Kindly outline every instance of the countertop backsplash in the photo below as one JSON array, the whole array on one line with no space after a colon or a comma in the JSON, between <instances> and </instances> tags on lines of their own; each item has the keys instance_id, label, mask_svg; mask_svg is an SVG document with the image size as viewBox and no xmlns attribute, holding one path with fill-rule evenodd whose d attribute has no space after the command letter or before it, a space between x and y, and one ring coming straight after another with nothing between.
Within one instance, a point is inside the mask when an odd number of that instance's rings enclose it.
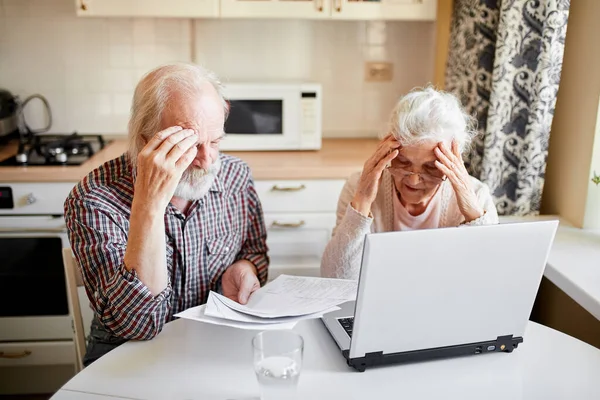
<instances>
[{"instance_id":1,"label":"countertop backsplash","mask_svg":"<svg viewBox=\"0 0 600 400\"><path fill-rule=\"evenodd\" d=\"M323 88L323 131L325 137L350 137L375 136L385 129L388 115L398 97L416 86L423 86L432 79L435 36L435 24L430 22L389 22L282 20L209 20L129 18L76 18L73 0L0 0L0 86L23 98L34 93L40 93L48 99L52 107L53 121L51 133L92 133L125 134L133 89L142 75L154 67L168 62L183 61L199 62L219 74L226 85L228 81L283 81L290 80L322 83ZM393 80L388 82L364 82L365 61L385 61L393 63ZM34 127L43 126L45 117L40 103L31 102L26 111L27 122Z\"/></svg>"}]
</instances>

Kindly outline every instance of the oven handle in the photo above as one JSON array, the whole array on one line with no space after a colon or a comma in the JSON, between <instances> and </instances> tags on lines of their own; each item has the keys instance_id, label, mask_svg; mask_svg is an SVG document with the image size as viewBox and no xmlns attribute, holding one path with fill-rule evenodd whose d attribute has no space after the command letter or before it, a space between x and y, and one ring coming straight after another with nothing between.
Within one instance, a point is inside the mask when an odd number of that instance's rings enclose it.
<instances>
[{"instance_id":1,"label":"oven handle","mask_svg":"<svg viewBox=\"0 0 600 400\"><path fill-rule=\"evenodd\" d=\"M65 226L61 227L55 228L21 228L17 229L13 228L0 228L0 234L9 234L32 233L64 233L67 231Z\"/></svg>"}]
</instances>

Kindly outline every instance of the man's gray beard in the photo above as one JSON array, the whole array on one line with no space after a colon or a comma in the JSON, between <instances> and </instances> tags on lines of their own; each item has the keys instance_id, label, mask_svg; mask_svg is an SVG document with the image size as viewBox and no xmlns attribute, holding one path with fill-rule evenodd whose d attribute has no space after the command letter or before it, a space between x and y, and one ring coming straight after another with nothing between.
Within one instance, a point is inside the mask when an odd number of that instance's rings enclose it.
<instances>
[{"instance_id":1,"label":"man's gray beard","mask_svg":"<svg viewBox=\"0 0 600 400\"><path fill-rule=\"evenodd\" d=\"M180 181L175 191L174 196L187 200L198 200L204 197L209 191L213 184L220 169L221 163L220 157L207 169L203 169L191 166L184 172Z\"/></svg>"}]
</instances>

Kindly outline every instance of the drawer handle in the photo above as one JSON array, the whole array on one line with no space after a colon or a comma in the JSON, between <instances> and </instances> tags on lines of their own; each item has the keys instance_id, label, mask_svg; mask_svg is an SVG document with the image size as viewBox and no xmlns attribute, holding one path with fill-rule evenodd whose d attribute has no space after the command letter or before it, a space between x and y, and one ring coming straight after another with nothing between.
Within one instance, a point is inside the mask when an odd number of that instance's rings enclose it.
<instances>
[{"instance_id":1,"label":"drawer handle","mask_svg":"<svg viewBox=\"0 0 600 400\"><path fill-rule=\"evenodd\" d=\"M277 221L275 221L272 223L272 227L287 228L299 228L305 225L305 221L301 220L301 221L294 223L284 223Z\"/></svg>"},{"instance_id":2,"label":"drawer handle","mask_svg":"<svg viewBox=\"0 0 600 400\"><path fill-rule=\"evenodd\" d=\"M32 352L28 350L26 350L20 353L10 353L0 352L0 358L13 359L17 359L24 358L29 356L33 353Z\"/></svg>"},{"instance_id":3,"label":"drawer handle","mask_svg":"<svg viewBox=\"0 0 600 400\"><path fill-rule=\"evenodd\" d=\"M303 184L302 184L298 186L280 186L276 184L272 186L271 190L274 191L281 191L286 192L299 191L303 190L307 187Z\"/></svg>"}]
</instances>

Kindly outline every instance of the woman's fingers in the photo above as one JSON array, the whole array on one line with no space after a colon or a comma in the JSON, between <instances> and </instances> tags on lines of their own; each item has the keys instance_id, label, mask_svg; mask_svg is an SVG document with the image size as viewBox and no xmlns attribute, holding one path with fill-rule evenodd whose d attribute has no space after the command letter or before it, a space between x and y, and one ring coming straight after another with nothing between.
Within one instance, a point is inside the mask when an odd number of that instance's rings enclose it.
<instances>
[{"instance_id":1,"label":"woman's fingers","mask_svg":"<svg viewBox=\"0 0 600 400\"><path fill-rule=\"evenodd\" d=\"M379 155L378 160L379 158L379 160L386 156L391 151L396 148L400 147L400 143L392 136L385 138L379 145L375 153Z\"/></svg>"},{"instance_id":2,"label":"woman's fingers","mask_svg":"<svg viewBox=\"0 0 600 400\"><path fill-rule=\"evenodd\" d=\"M438 160L435 160L435 165L444 175L448 177L448 178L454 186L457 182L457 176L455 172L444 164Z\"/></svg>"},{"instance_id":3,"label":"woman's fingers","mask_svg":"<svg viewBox=\"0 0 600 400\"><path fill-rule=\"evenodd\" d=\"M453 171L457 168L456 167L454 163L443 150L440 149L441 146L435 148L434 151L435 154L438 159L437 161L438 161L448 169Z\"/></svg>"},{"instance_id":4,"label":"woman's fingers","mask_svg":"<svg viewBox=\"0 0 600 400\"><path fill-rule=\"evenodd\" d=\"M376 172L377 170L378 177L380 176L382 172L385 168L387 164L389 164L394 158L398 156L399 152L399 150L398 149L394 149L382 159L380 160L375 169Z\"/></svg>"},{"instance_id":5,"label":"woman's fingers","mask_svg":"<svg viewBox=\"0 0 600 400\"><path fill-rule=\"evenodd\" d=\"M457 159L462 160L462 156L459 150L458 143L458 141L454 139L451 144L452 152Z\"/></svg>"},{"instance_id":6,"label":"woman's fingers","mask_svg":"<svg viewBox=\"0 0 600 400\"><path fill-rule=\"evenodd\" d=\"M453 163L457 164L457 158L453 152L449 149L445 143L442 142L435 148L440 150L447 158L449 160Z\"/></svg>"},{"instance_id":7,"label":"woman's fingers","mask_svg":"<svg viewBox=\"0 0 600 400\"><path fill-rule=\"evenodd\" d=\"M400 143L390 134L379 144L377 149L372 158L372 168L375 168L379 163L379 162L385 158L393 151L400 148Z\"/></svg>"}]
</instances>

